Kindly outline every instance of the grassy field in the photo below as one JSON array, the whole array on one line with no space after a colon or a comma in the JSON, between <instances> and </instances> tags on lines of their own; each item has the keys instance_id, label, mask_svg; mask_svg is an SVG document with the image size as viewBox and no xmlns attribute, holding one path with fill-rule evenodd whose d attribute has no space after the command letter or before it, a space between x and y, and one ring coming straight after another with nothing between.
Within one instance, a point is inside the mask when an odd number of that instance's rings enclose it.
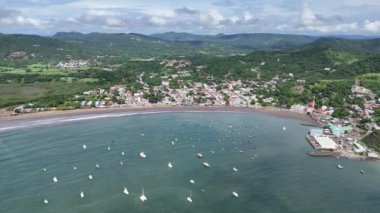
<instances>
[{"instance_id":1,"label":"grassy field","mask_svg":"<svg viewBox=\"0 0 380 213\"><path fill-rule=\"evenodd\" d=\"M22 74L29 74L50 75L56 75L65 76L71 73L75 73L79 70L85 70L89 68L70 69L56 68L54 65L50 64L44 64L38 63L40 64L36 64L28 65L27 68L20 68L4 67L0 67L0 73Z\"/></svg>"},{"instance_id":2,"label":"grassy field","mask_svg":"<svg viewBox=\"0 0 380 213\"><path fill-rule=\"evenodd\" d=\"M92 87L83 82L78 81L73 83L55 82L39 82L27 84L19 84L15 83L7 84L0 84L0 107L5 107L23 103L30 102L43 101L48 99L55 100L56 97L66 97L71 96L92 88Z\"/></svg>"}]
</instances>

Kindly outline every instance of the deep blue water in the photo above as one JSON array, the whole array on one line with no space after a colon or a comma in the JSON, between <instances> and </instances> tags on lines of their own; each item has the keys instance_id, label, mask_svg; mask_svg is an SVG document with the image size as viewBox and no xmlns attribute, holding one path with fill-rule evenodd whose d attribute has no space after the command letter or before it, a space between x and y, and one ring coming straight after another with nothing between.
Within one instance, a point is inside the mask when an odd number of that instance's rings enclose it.
<instances>
[{"instance_id":1,"label":"deep blue water","mask_svg":"<svg viewBox=\"0 0 380 213\"><path fill-rule=\"evenodd\" d=\"M200 112L196 113L177 112L145 115L135 115L117 118L108 118L64 123L19 129L0 133L0 212L209 212L378 212L380 208L380 163L368 161L352 161L344 159L326 158L312 158L306 154L312 149L304 137L309 128L301 121L251 113ZM143 203L139 198L143 187L148 200ZM212 167L208 170L201 165L206 160ZM148 157L144 160L138 156L142 150ZM191 191L193 203L189 203L186 199ZM131 194L125 196L122 192L125 186ZM232 195L232 191L238 192L240 197L235 199ZM336 167L337 162L345 168L339 171ZM203 153L203 160L196 157L198 152ZM174 168L168 169L168 162L172 162ZM58 179L57 184L51 180L55 175ZM79 195L82 190L86 194L83 199ZM42 203L45 198L49 200L48 204ZM194 179L195 184L188 183L190 179ZM365 170L365 175L360 174L359 170ZM96 163L100 164L100 169L95 168ZM88 179L89 174L93 175L93 180ZM232 171L233 166L237 168L238 172ZM286 132L281 128L286 125ZM87 149L81 147L86 143Z\"/></svg>"}]
</instances>

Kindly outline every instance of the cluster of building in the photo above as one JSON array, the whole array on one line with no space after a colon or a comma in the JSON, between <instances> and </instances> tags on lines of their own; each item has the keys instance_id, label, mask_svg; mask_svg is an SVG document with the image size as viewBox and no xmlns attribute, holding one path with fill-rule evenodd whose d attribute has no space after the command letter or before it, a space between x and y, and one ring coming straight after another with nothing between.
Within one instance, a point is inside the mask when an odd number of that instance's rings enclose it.
<instances>
[{"instance_id":1,"label":"cluster of building","mask_svg":"<svg viewBox=\"0 0 380 213\"><path fill-rule=\"evenodd\" d=\"M371 97L371 100L364 99L363 108L357 105L351 105L349 113L351 115L343 119L334 118L331 116L335 108L324 106L318 109L315 108L315 101L310 102L307 106L296 106L291 110L296 110L303 111L308 113L325 128L311 129L306 137L310 143L317 152L312 152L316 155L335 155L355 159L380 159L380 155L378 153L359 142L361 138L366 132L362 128L358 128L360 120L364 119L371 122L366 123L365 129L372 130L380 130L380 127L377 125L372 117L375 108L380 109L380 100L374 100L375 96L371 90L358 86L352 86L352 97ZM358 115L356 116L350 116L352 115Z\"/></svg>"},{"instance_id":2,"label":"cluster of building","mask_svg":"<svg viewBox=\"0 0 380 213\"><path fill-rule=\"evenodd\" d=\"M87 60L70 60L68 61L60 61L56 66L56 68L77 68L86 67L90 65L90 62Z\"/></svg>"}]
</instances>

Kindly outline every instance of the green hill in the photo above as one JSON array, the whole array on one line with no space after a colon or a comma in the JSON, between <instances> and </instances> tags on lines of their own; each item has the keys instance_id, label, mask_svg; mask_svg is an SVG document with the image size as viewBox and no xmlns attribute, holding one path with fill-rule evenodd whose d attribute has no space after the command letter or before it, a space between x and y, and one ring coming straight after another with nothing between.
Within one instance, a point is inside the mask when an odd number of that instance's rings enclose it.
<instances>
[{"instance_id":1,"label":"green hill","mask_svg":"<svg viewBox=\"0 0 380 213\"><path fill-rule=\"evenodd\" d=\"M318 37L298 35L269 34L265 33L259 33L251 34L247 33L243 34L237 34L227 35L223 34L211 35L196 35L187 33L183 33L167 32L169 33L158 34L154 34L150 36L154 37L169 41L186 42L191 42L195 44L211 44L221 46L226 48L234 49L244 51L255 51L259 50L272 51L288 49L298 47L315 41Z\"/></svg>"}]
</instances>

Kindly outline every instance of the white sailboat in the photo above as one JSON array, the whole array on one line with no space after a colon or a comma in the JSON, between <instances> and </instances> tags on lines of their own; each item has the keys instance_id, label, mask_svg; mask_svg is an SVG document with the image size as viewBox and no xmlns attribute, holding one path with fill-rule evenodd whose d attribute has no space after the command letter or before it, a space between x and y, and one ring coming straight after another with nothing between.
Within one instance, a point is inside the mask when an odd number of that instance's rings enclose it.
<instances>
[{"instance_id":1,"label":"white sailboat","mask_svg":"<svg viewBox=\"0 0 380 213\"><path fill-rule=\"evenodd\" d=\"M45 198L43 202L45 203L43 204L48 204L48 200L46 199Z\"/></svg>"},{"instance_id":2,"label":"white sailboat","mask_svg":"<svg viewBox=\"0 0 380 213\"><path fill-rule=\"evenodd\" d=\"M88 147L84 144L82 145L83 149L86 149Z\"/></svg>"},{"instance_id":3,"label":"white sailboat","mask_svg":"<svg viewBox=\"0 0 380 213\"><path fill-rule=\"evenodd\" d=\"M121 155L123 155L124 157L125 154L123 150L121 153Z\"/></svg>"},{"instance_id":4,"label":"white sailboat","mask_svg":"<svg viewBox=\"0 0 380 213\"><path fill-rule=\"evenodd\" d=\"M339 164L337 164L337 168L339 169L343 169L343 166Z\"/></svg>"},{"instance_id":5,"label":"white sailboat","mask_svg":"<svg viewBox=\"0 0 380 213\"><path fill-rule=\"evenodd\" d=\"M195 181L192 179L191 178L189 182L193 184L195 184Z\"/></svg>"},{"instance_id":6,"label":"white sailboat","mask_svg":"<svg viewBox=\"0 0 380 213\"><path fill-rule=\"evenodd\" d=\"M111 149L110 146L107 147L108 151L112 150Z\"/></svg>"},{"instance_id":7,"label":"white sailboat","mask_svg":"<svg viewBox=\"0 0 380 213\"><path fill-rule=\"evenodd\" d=\"M96 164L96 168L99 169L100 169L100 165L98 164Z\"/></svg>"},{"instance_id":8,"label":"white sailboat","mask_svg":"<svg viewBox=\"0 0 380 213\"><path fill-rule=\"evenodd\" d=\"M284 125L283 130L284 131L286 131L286 127Z\"/></svg>"},{"instance_id":9,"label":"white sailboat","mask_svg":"<svg viewBox=\"0 0 380 213\"><path fill-rule=\"evenodd\" d=\"M58 182L58 178L57 177L53 177L53 182L56 182L54 183Z\"/></svg>"},{"instance_id":10,"label":"white sailboat","mask_svg":"<svg viewBox=\"0 0 380 213\"><path fill-rule=\"evenodd\" d=\"M91 174L88 176L89 180L92 180L93 178L93 176Z\"/></svg>"},{"instance_id":11,"label":"white sailboat","mask_svg":"<svg viewBox=\"0 0 380 213\"><path fill-rule=\"evenodd\" d=\"M74 165L73 170L77 170L77 167L75 166Z\"/></svg>"},{"instance_id":12,"label":"white sailboat","mask_svg":"<svg viewBox=\"0 0 380 213\"><path fill-rule=\"evenodd\" d=\"M173 166L171 162L168 163L168 167L169 169L173 168Z\"/></svg>"},{"instance_id":13,"label":"white sailboat","mask_svg":"<svg viewBox=\"0 0 380 213\"><path fill-rule=\"evenodd\" d=\"M142 194L140 196L140 200L143 202L147 201L147 197L145 195L143 187L142 190Z\"/></svg>"},{"instance_id":14,"label":"white sailboat","mask_svg":"<svg viewBox=\"0 0 380 213\"><path fill-rule=\"evenodd\" d=\"M238 198L239 196L239 194L237 192L233 191L232 194L234 197Z\"/></svg>"},{"instance_id":15,"label":"white sailboat","mask_svg":"<svg viewBox=\"0 0 380 213\"><path fill-rule=\"evenodd\" d=\"M123 192L125 195L129 195L129 192L125 186Z\"/></svg>"},{"instance_id":16,"label":"white sailboat","mask_svg":"<svg viewBox=\"0 0 380 213\"><path fill-rule=\"evenodd\" d=\"M239 170L235 167L233 167L233 171L236 172Z\"/></svg>"},{"instance_id":17,"label":"white sailboat","mask_svg":"<svg viewBox=\"0 0 380 213\"><path fill-rule=\"evenodd\" d=\"M210 165L206 162L205 161L202 165L206 168L210 168Z\"/></svg>"},{"instance_id":18,"label":"white sailboat","mask_svg":"<svg viewBox=\"0 0 380 213\"><path fill-rule=\"evenodd\" d=\"M45 168L43 168L43 171L46 172L48 170Z\"/></svg>"},{"instance_id":19,"label":"white sailboat","mask_svg":"<svg viewBox=\"0 0 380 213\"><path fill-rule=\"evenodd\" d=\"M186 198L188 202L192 203L193 202L192 199L192 195L190 190L189 196Z\"/></svg>"},{"instance_id":20,"label":"white sailboat","mask_svg":"<svg viewBox=\"0 0 380 213\"><path fill-rule=\"evenodd\" d=\"M84 198L84 195L85 197L83 190L80 194L80 197L83 198Z\"/></svg>"},{"instance_id":21,"label":"white sailboat","mask_svg":"<svg viewBox=\"0 0 380 213\"><path fill-rule=\"evenodd\" d=\"M139 154L141 158L146 158L146 156L144 152L140 152L140 154Z\"/></svg>"}]
</instances>

